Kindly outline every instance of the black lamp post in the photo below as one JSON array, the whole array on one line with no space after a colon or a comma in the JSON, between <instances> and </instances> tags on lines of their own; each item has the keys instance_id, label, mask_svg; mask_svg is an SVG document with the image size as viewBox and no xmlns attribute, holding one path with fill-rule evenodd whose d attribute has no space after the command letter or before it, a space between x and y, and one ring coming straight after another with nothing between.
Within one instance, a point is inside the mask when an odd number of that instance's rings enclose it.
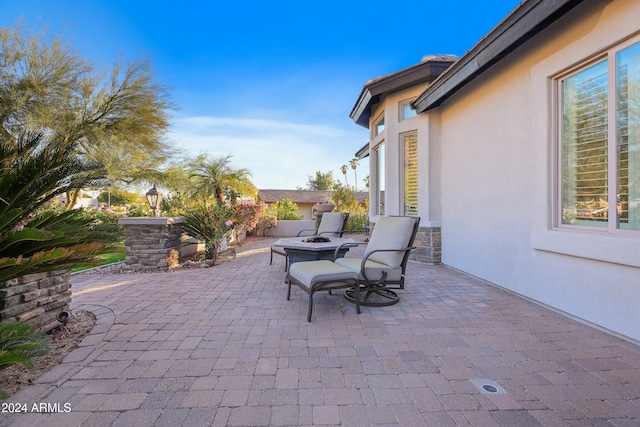
<instances>
[{"instance_id":1,"label":"black lamp post","mask_svg":"<svg viewBox=\"0 0 640 427\"><path fill-rule=\"evenodd\" d=\"M148 201L150 208L152 212L152 217L156 217L157 216L157 212L158 204L160 199L160 195L156 187L156 184L154 184L152 189L151 189L146 193L146 197Z\"/></svg>"}]
</instances>

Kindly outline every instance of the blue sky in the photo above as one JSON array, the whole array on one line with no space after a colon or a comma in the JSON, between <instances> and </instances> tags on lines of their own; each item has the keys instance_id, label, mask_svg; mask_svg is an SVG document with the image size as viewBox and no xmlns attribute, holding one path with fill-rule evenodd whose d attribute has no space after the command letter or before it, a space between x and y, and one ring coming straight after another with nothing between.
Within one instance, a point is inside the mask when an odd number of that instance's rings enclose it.
<instances>
[{"instance_id":1,"label":"blue sky","mask_svg":"<svg viewBox=\"0 0 640 427\"><path fill-rule=\"evenodd\" d=\"M190 155L209 153L215 156L233 155L233 166L250 169L255 184L260 188L292 189L307 184L308 175L333 170L335 178L344 180L340 170L368 140L368 131L352 122L349 114L365 82L369 79L400 70L419 62L424 55L435 53L461 55L473 46L521 2L515 0L386 2L374 0L303 2L286 1L144 0L0 0L0 26L13 26L20 17L30 29L49 28L49 32L71 40L82 56L93 59L97 64L108 65L119 59L148 58L153 65L158 81L169 87L179 110L174 112L168 141ZM367 161L362 161L357 171L360 189L368 170ZM351 172L347 179L353 186L353 176Z\"/></svg>"}]
</instances>

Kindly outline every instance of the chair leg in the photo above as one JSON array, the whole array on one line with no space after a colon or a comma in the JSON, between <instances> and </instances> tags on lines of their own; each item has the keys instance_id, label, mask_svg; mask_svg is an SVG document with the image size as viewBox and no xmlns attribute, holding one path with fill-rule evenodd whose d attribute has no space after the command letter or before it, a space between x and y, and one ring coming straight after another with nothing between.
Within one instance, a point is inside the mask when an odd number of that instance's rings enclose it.
<instances>
[{"instance_id":1,"label":"chair leg","mask_svg":"<svg viewBox=\"0 0 640 427\"><path fill-rule=\"evenodd\" d=\"M356 308L357 314L361 314L360 305L360 286L358 282L356 282L355 287L355 301L354 301Z\"/></svg>"},{"instance_id":2,"label":"chair leg","mask_svg":"<svg viewBox=\"0 0 640 427\"><path fill-rule=\"evenodd\" d=\"M273 249L271 249L270 254L270 265L272 265L273 259Z\"/></svg>"},{"instance_id":3,"label":"chair leg","mask_svg":"<svg viewBox=\"0 0 640 427\"><path fill-rule=\"evenodd\" d=\"M310 290L309 295L309 306L307 320L309 322L311 322L312 311L313 307L313 291Z\"/></svg>"}]
</instances>

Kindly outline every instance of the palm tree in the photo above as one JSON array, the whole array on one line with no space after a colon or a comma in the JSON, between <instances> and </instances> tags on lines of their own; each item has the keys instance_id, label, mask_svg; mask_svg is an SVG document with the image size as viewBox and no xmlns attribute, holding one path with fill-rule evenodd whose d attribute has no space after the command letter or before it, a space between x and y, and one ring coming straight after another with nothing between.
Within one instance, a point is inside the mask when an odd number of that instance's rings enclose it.
<instances>
[{"instance_id":1,"label":"palm tree","mask_svg":"<svg viewBox=\"0 0 640 427\"><path fill-rule=\"evenodd\" d=\"M190 176L195 182L195 194L209 198L212 194L218 204L223 204L227 198L231 203L235 203L239 195L254 195L258 191L250 180L251 172L246 168L234 169L230 164L231 155L216 158L212 158L205 155L201 155L194 160Z\"/></svg>"},{"instance_id":2,"label":"palm tree","mask_svg":"<svg viewBox=\"0 0 640 427\"><path fill-rule=\"evenodd\" d=\"M109 243L118 240L120 236L111 229L103 229L81 210L55 210L48 207L57 195L89 186L103 186L104 170L101 165L80 156L68 145L44 142L41 134L26 134L8 140L0 136L0 282L27 274L36 273L94 264L97 255L110 251Z\"/></svg>"},{"instance_id":3,"label":"palm tree","mask_svg":"<svg viewBox=\"0 0 640 427\"><path fill-rule=\"evenodd\" d=\"M355 190L357 193L357 175L356 171L357 167L359 164L358 162L360 160L357 158L355 158L350 161L351 168L354 170L355 184Z\"/></svg>"},{"instance_id":4,"label":"palm tree","mask_svg":"<svg viewBox=\"0 0 640 427\"><path fill-rule=\"evenodd\" d=\"M345 182L345 186L348 187L347 175L348 167L347 165L342 165L341 168L340 168L344 176Z\"/></svg>"}]
</instances>

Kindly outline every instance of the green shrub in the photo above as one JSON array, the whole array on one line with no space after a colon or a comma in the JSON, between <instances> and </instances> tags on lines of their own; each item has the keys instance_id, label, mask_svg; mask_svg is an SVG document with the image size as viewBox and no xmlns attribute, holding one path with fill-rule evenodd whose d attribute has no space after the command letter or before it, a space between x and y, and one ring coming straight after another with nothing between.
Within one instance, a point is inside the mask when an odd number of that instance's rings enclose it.
<instances>
[{"instance_id":1,"label":"green shrub","mask_svg":"<svg viewBox=\"0 0 640 427\"><path fill-rule=\"evenodd\" d=\"M183 194L178 192L179 193L172 194L171 196L163 197L160 203L160 210L163 215L170 216L185 216L187 211L190 206L197 205L194 201Z\"/></svg>"},{"instance_id":2,"label":"green shrub","mask_svg":"<svg viewBox=\"0 0 640 427\"><path fill-rule=\"evenodd\" d=\"M263 214L260 218L256 226L257 232L262 232L262 236L266 236L270 229L276 226L277 222L277 218L272 215Z\"/></svg>"},{"instance_id":3,"label":"green shrub","mask_svg":"<svg viewBox=\"0 0 640 427\"><path fill-rule=\"evenodd\" d=\"M138 203L136 204L131 204L128 208L128 212L127 217L151 217L151 210L148 203Z\"/></svg>"},{"instance_id":4,"label":"green shrub","mask_svg":"<svg viewBox=\"0 0 640 427\"><path fill-rule=\"evenodd\" d=\"M355 193L351 188L340 186L337 187L332 196L332 199L336 205L335 210L341 212L349 212L350 214L346 227L347 232L359 232L364 230L364 226L368 223L368 207L366 202L364 206L357 200Z\"/></svg>"},{"instance_id":5,"label":"green shrub","mask_svg":"<svg viewBox=\"0 0 640 427\"><path fill-rule=\"evenodd\" d=\"M238 203L231 206L233 213L233 234L237 242L239 242L239 236L256 228L258 224L263 211L263 205L258 205L254 203Z\"/></svg>"},{"instance_id":6,"label":"green shrub","mask_svg":"<svg viewBox=\"0 0 640 427\"><path fill-rule=\"evenodd\" d=\"M102 203L107 203L111 206L123 206L131 204L140 202L141 196L136 193L126 191L118 189L113 189L109 191L103 191L98 197L98 201Z\"/></svg>"},{"instance_id":7,"label":"green shrub","mask_svg":"<svg viewBox=\"0 0 640 427\"><path fill-rule=\"evenodd\" d=\"M350 214L346 226L346 231L351 233L356 232L360 232L364 230L364 226L368 224L369 221L368 214L364 213L358 214Z\"/></svg>"},{"instance_id":8,"label":"green shrub","mask_svg":"<svg viewBox=\"0 0 640 427\"><path fill-rule=\"evenodd\" d=\"M124 238L124 227L118 223L120 218L124 215L108 210L92 209L83 209L83 216L89 220L88 227L91 229L99 229L105 232L114 233Z\"/></svg>"},{"instance_id":9,"label":"green shrub","mask_svg":"<svg viewBox=\"0 0 640 427\"><path fill-rule=\"evenodd\" d=\"M273 203L269 205L266 211L267 215L275 216L279 220L300 220L303 216L298 213L298 207L291 199L287 198Z\"/></svg>"}]
</instances>

